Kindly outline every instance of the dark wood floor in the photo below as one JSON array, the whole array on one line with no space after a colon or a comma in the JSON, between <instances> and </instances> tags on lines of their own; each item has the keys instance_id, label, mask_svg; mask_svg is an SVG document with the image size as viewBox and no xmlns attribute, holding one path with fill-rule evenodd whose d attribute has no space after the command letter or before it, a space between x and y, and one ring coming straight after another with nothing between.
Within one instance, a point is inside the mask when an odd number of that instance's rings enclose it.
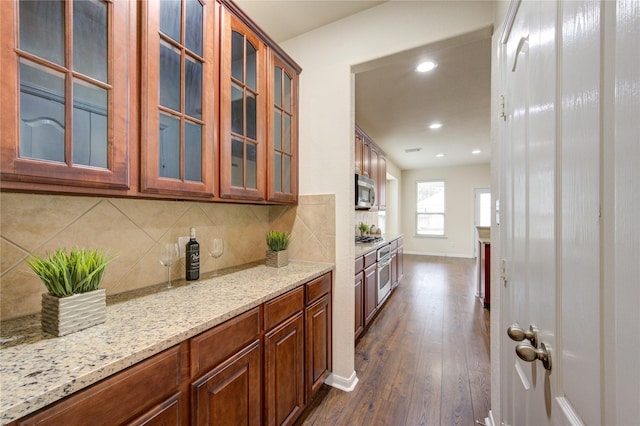
<instances>
[{"instance_id":1,"label":"dark wood floor","mask_svg":"<svg viewBox=\"0 0 640 426\"><path fill-rule=\"evenodd\" d=\"M467 259L404 255L404 279L356 346L355 367L359 382L354 392L344 392L325 385L297 423L301 425L474 425L475 420L483 420L488 413L490 405L489 313L474 296L475 282L475 260Z\"/></svg>"}]
</instances>

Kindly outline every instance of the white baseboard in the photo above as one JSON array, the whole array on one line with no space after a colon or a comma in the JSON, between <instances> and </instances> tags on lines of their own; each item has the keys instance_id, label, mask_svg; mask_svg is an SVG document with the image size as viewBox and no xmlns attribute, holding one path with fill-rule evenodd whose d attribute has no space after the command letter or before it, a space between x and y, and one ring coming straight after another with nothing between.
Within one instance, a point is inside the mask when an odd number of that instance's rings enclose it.
<instances>
[{"instance_id":1,"label":"white baseboard","mask_svg":"<svg viewBox=\"0 0 640 426\"><path fill-rule=\"evenodd\" d=\"M335 388L348 392L350 392L354 390L358 382L358 379L355 371L353 371L350 377L346 378L336 375L332 373L325 379L325 383Z\"/></svg>"},{"instance_id":2,"label":"white baseboard","mask_svg":"<svg viewBox=\"0 0 640 426\"><path fill-rule=\"evenodd\" d=\"M418 255L431 256L442 257L465 258L471 259L475 258L475 255L464 254L456 253L435 253L421 252L408 250L404 249L404 254Z\"/></svg>"}]
</instances>

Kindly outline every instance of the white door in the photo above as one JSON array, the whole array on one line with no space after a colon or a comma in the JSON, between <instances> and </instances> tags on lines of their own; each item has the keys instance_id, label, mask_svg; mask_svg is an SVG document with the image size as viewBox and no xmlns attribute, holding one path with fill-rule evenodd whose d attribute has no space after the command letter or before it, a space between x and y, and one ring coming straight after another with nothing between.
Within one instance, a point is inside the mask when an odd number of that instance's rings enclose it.
<instances>
[{"instance_id":1,"label":"white door","mask_svg":"<svg viewBox=\"0 0 640 426\"><path fill-rule=\"evenodd\" d=\"M501 82L505 99L505 119L500 123L501 167L501 209L500 238L505 280L501 284L502 337L500 343L502 365L501 388L501 421L508 425L601 424L601 377L603 366L601 358L600 259L600 3L595 1L522 1L511 13L503 39L500 61ZM516 323L526 332L532 326L537 329L536 348L527 340L516 342L507 337L507 328ZM548 362L543 363L545 347Z\"/></svg>"}]
</instances>

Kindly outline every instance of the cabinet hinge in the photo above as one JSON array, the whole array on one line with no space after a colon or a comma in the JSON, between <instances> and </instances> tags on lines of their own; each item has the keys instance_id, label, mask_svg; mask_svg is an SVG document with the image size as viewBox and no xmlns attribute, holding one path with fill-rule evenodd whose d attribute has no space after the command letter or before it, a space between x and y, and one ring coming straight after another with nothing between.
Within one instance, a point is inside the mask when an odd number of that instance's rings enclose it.
<instances>
[{"instance_id":1,"label":"cabinet hinge","mask_svg":"<svg viewBox=\"0 0 640 426\"><path fill-rule=\"evenodd\" d=\"M503 119L503 121L506 121L507 120L506 109L506 102L505 97L504 95L500 95L499 113L499 117Z\"/></svg>"},{"instance_id":2,"label":"cabinet hinge","mask_svg":"<svg viewBox=\"0 0 640 426\"><path fill-rule=\"evenodd\" d=\"M507 286L508 279L507 264L507 260L505 259L501 259L500 262L500 268L499 275L504 287L506 288Z\"/></svg>"}]
</instances>

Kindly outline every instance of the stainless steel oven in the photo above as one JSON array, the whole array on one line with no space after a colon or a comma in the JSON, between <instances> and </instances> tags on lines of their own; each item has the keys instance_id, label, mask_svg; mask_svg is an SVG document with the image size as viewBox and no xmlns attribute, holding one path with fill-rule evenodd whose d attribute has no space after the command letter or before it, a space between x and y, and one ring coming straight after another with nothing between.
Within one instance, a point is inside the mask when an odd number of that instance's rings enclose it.
<instances>
[{"instance_id":1,"label":"stainless steel oven","mask_svg":"<svg viewBox=\"0 0 640 426\"><path fill-rule=\"evenodd\" d=\"M377 281L378 285L377 298L377 306L380 306L388 296L391 290L391 248L389 244L377 249Z\"/></svg>"}]
</instances>

